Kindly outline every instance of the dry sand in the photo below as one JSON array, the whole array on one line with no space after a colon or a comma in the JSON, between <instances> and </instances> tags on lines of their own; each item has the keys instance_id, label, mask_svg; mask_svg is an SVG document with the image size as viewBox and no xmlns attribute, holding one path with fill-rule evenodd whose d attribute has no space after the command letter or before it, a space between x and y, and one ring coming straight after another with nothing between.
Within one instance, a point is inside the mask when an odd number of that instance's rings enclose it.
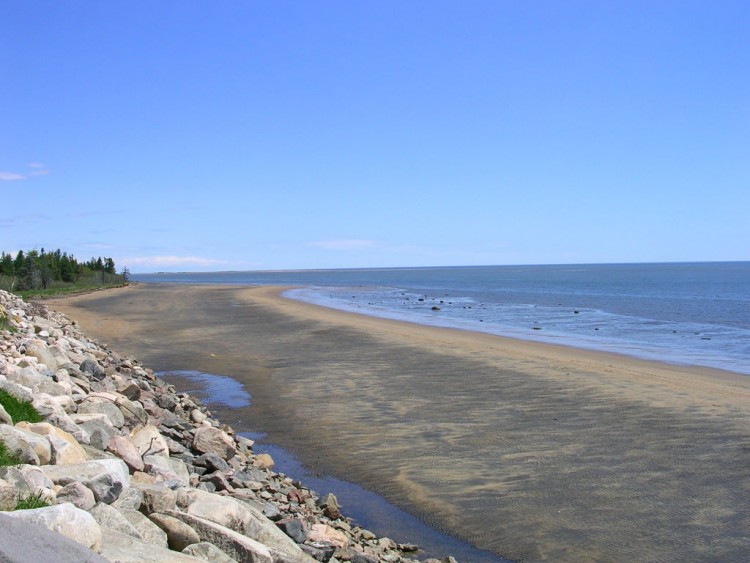
<instances>
[{"instance_id":1,"label":"dry sand","mask_svg":"<svg viewBox=\"0 0 750 563\"><path fill-rule=\"evenodd\" d=\"M221 286L139 285L53 301L48 305L78 320L88 334L158 370L186 369L231 376L244 383L253 396L252 407L217 413L239 430L267 431L269 440L289 449L311 468L362 484L435 525L479 546L512 559L569 561L676 560L747 560L750 556L750 377L713 370L673 366L619 356L360 316L279 298L278 289Z\"/></svg>"}]
</instances>

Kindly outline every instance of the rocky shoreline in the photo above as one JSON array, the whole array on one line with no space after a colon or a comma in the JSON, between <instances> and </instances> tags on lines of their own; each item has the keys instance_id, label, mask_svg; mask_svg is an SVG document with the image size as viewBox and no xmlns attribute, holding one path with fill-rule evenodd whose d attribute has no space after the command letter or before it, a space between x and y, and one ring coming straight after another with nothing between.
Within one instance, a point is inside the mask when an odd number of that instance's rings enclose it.
<instances>
[{"instance_id":1,"label":"rocky shoreline","mask_svg":"<svg viewBox=\"0 0 750 563\"><path fill-rule=\"evenodd\" d=\"M134 562L139 561L285 562L350 561L357 563L417 561L419 547L376 536L342 515L334 495L320 497L302 484L274 471L270 455L253 453L253 442L236 434L232 428L215 419L200 401L164 382L135 360L122 356L85 336L74 321L39 304L28 304L12 294L0 291L0 315L4 314L12 330L0 330L0 388L20 400L31 402L43 418L43 423L15 422L0 406L0 441L24 463L0 469L0 513L60 533L91 550L92 561ZM31 496L47 501L48 507L12 511L19 497ZM6 549L0 540L0 556Z\"/></svg>"}]
</instances>

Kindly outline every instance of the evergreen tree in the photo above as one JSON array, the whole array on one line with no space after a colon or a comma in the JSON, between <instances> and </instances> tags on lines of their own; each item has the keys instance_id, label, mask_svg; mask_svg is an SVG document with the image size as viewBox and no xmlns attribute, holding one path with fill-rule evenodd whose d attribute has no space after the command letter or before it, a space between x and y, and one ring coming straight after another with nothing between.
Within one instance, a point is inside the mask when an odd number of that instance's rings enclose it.
<instances>
[{"instance_id":1,"label":"evergreen tree","mask_svg":"<svg viewBox=\"0 0 750 563\"><path fill-rule=\"evenodd\" d=\"M14 276L14 264L12 256L3 252L0 261L0 275L10 276Z\"/></svg>"}]
</instances>

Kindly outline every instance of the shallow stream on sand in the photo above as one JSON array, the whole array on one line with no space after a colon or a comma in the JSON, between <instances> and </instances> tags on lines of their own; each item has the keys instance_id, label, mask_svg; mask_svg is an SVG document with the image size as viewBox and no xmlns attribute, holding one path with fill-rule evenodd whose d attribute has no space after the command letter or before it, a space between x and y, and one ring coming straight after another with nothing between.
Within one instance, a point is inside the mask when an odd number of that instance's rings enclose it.
<instances>
[{"instance_id":1,"label":"shallow stream on sand","mask_svg":"<svg viewBox=\"0 0 750 563\"><path fill-rule=\"evenodd\" d=\"M314 474L307 468L290 452L279 446L264 442L265 434L242 428L235 428L238 434L255 441L254 453L269 453L275 462L274 470L301 482L321 496L332 493L336 496L346 516L353 518L354 522L381 537L386 536L400 543L414 543L420 547L419 559L434 557L442 558L451 555L462 562L491 563L511 561L496 556L434 529L410 514L392 505L382 497L353 483L326 475ZM251 405L251 396L242 384L230 377L194 371L177 370L156 373L160 377L172 384L181 392L186 392L199 399L209 408L221 407L239 408Z\"/></svg>"}]
</instances>

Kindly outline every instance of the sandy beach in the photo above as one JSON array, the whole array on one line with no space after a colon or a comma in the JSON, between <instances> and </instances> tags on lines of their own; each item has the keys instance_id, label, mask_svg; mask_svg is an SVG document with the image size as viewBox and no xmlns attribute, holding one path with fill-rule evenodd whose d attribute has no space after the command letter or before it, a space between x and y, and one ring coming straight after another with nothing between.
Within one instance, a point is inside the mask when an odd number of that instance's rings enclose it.
<instances>
[{"instance_id":1,"label":"sandy beach","mask_svg":"<svg viewBox=\"0 0 750 563\"><path fill-rule=\"evenodd\" d=\"M327 309L282 298L277 287L142 285L49 301L48 305L79 321L85 332L156 370L193 370L234 377L252 394L252 406L216 413L237 429L267 432L269 441L285 446L313 469L361 484L436 526L489 551L517 560L594 561L647 560L745 560L750 553L750 378L726 372L661 364L613 355L373 318Z\"/></svg>"}]
</instances>

